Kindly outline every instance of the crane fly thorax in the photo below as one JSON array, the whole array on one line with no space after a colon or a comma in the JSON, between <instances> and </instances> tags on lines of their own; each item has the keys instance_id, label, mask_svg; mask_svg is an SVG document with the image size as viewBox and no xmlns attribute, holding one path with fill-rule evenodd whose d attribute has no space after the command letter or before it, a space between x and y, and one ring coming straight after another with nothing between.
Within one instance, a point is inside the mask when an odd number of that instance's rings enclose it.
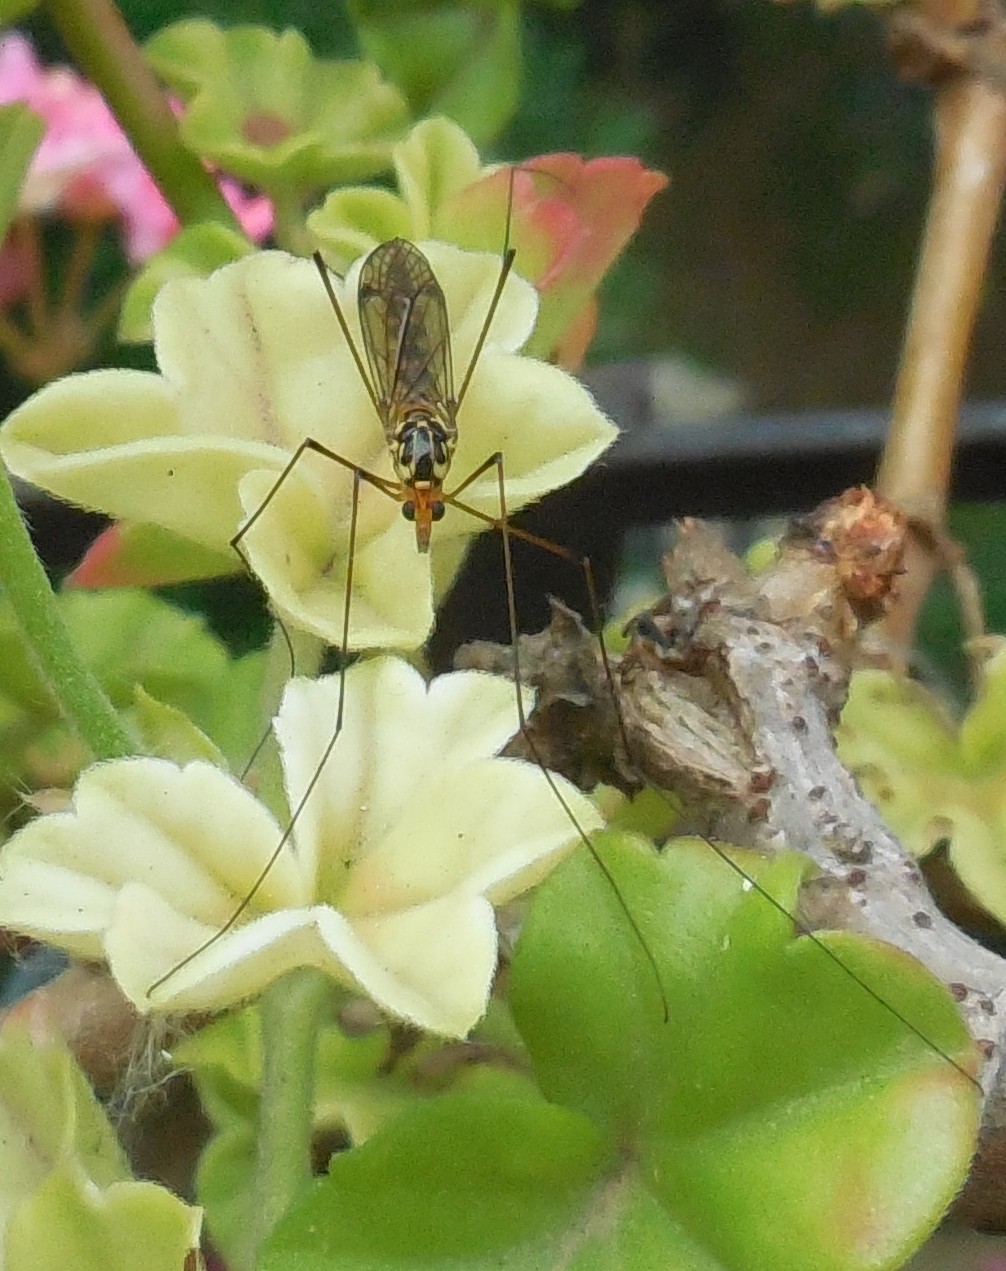
<instances>
[{"instance_id":1,"label":"crane fly thorax","mask_svg":"<svg viewBox=\"0 0 1006 1271\"><path fill-rule=\"evenodd\" d=\"M403 484L412 487L441 487L449 472L457 439L457 429L451 419L422 403L405 408L391 439L392 461L398 477Z\"/></svg>"}]
</instances>

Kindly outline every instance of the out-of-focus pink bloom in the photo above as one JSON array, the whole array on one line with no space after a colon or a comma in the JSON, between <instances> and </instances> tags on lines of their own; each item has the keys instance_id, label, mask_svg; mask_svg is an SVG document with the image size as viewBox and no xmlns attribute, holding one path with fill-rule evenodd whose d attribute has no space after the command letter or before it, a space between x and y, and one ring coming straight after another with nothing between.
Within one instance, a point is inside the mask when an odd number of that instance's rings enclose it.
<instances>
[{"instance_id":1,"label":"out-of-focus pink bloom","mask_svg":"<svg viewBox=\"0 0 1006 1271\"><path fill-rule=\"evenodd\" d=\"M164 247L178 229L178 223L150 175L142 165L98 90L67 67L42 68L28 39L14 32L0 40L0 103L23 101L45 121L46 133L34 157L20 195L19 210L28 215L54 211L72 220L105 219L118 215L123 219L127 253L134 264ZM248 198L234 183L225 183L224 193L248 235L260 240L271 228L271 204L262 197Z\"/></svg>"},{"instance_id":2,"label":"out-of-focus pink bloom","mask_svg":"<svg viewBox=\"0 0 1006 1271\"><path fill-rule=\"evenodd\" d=\"M569 152L534 157L514 169L503 167L460 190L439 209L437 230L464 243L466 225L503 227L512 180L513 214L511 237L522 274L533 282L543 301L534 341L543 345L534 351L550 354L566 367L577 366L591 340L597 318L594 294L600 282L637 229L649 200L667 185L667 177L631 157L606 157L588 160Z\"/></svg>"},{"instance_id":3,"label":"out-of-focus pink bloom","mask_svg":"<svg viewBox=\"0 0 1006 1271\"><path fill-rule=\"evenodd\" d=\"M526 215L556 246L551 272L540 280L543 291L571 278L582 286L595 287L638 228L643 213L651 198L669 184L665 174L648 169L634 157L603 157L587 161L572 153L559 153L532 159L529 172L518 171L515 175L515 199ZM544 180L536 179L536 173L547 174ZM575 232L570 234L570 224L575 223Z\"/></svg>"}]
</instances>

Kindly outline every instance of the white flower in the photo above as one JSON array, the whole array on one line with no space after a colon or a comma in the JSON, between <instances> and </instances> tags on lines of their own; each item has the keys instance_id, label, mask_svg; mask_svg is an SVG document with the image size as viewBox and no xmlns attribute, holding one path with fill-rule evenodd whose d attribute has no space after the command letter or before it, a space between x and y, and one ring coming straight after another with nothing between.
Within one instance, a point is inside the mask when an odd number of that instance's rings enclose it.
<instances>
[{"instance_id":1,"label":"white flower","mask_svg":"<svg viewBox=\"0 0 1006 1271\"><path fill-rule=\"evenodd\" d=\"M104 957L127 996L143 1011L219 1009L251 996L294 967L313 966L362 991L389 1012L442 1035L464 1036L484 1011L497 960L497 938L493 908L541 879L579 836L541 771L533 764L493 757L515 729L514 689L506 680L471 671L444 675L427 687L417 672L401 660L381 656L347 671L346 725L290 840L240 922L182 966L177 965L222 928L271 856L283 831L266 808L235 780L203 761L180 767L159 759L136 758L95 765L79 778L71 811L41 817L16 834L0 855L0 924L92 959ZM290 805L296 806L332 733L338 678L291 681L276 719ZM601 825L594 805L561 778L553 778L587 834Z\"/></svg>"},{"instance_id":2,"label":"white flower","mask_svg":"<svg viewBox=\"0 0 1006 1271\"><path fill-rule=\"evenodd\" d=\"M246 518L255 512L300 443L308 437L386 480L393 475L382 428L313 264L277 251L251 254L205 278L174 279L163 287L154 306L155 349L161 374L117 369L74 375L45 386L12 414L0 434L0 455L14 473L65 499L134 523L151 524L220 555L219 571L240 568L227 544ZM508 508L511 512L577 477L614 440L615 430L579 383L557 368L518 354L534 325L537 303L533 287L510 275L458 417L459 436L448 493L497 450L504 455ZM337 646L341 645L352 479L347 467L308 452L242 542L281 617ZM400 504L366 483L361 486L350 647L418 648L433 625L434 585L446 587L469 539L486 525L454 507L434 529L431 555L420 555ZM446 297L458 391L499 277L499 258L427 242L422 245ZM462 500L488 516L499 516L498 481L493 467L464 491ZM360 261L342 284L332 279L358 348L362 350L355 302Z\"/></svg>"}]
</instances>

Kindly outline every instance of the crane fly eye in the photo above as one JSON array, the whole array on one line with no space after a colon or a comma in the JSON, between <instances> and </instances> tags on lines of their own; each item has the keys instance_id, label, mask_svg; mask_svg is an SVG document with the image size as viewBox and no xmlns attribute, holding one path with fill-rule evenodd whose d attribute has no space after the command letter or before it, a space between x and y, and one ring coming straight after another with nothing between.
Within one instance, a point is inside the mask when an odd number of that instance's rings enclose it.
<instances>
[{"instance_id":1,"label":"crane fly eye","mask_svg":"<svg viewBox=\"0 0 1006 1271\"><path fill-rule=\"evenodd\" d=\"M405 501L402 506L402 514L405 519L410 522L415 522L415 504L411 501Z\"/></svg>"},{"instance_id":2,"label":"crane fly eye","mask_svg":"<svg viewBox=\"0 0 1006 1271\"><path fill-rule=\"evenodd\" d=\"M433 521L440 521L445 516L445 505L441 502L435 502L430 505L431 516Z\"/></svg>"}]
</instances>

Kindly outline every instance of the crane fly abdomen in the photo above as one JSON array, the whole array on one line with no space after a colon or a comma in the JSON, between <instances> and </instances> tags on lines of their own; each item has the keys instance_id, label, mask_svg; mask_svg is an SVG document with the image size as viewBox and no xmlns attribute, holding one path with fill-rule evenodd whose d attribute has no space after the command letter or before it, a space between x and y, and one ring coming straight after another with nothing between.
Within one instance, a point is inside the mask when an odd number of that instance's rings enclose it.
<instances>
[{"instance_id":1,"label":"crane fly abdomen","mask_svg":"<svg viewBox=\"0 0 1006 1271\"><path fill-rule=\"evenodd\" d=\"M376 247L363 263L359 282L358 305L362 338L381 421L397 478L402 485L404 516L415 523L418 551L428 551L431 524L445 514L440 494L449 471L457 438L456 411L449 323L445 297L424 254L412 243L395 238Z\"/></svg>"}]
</instances>

